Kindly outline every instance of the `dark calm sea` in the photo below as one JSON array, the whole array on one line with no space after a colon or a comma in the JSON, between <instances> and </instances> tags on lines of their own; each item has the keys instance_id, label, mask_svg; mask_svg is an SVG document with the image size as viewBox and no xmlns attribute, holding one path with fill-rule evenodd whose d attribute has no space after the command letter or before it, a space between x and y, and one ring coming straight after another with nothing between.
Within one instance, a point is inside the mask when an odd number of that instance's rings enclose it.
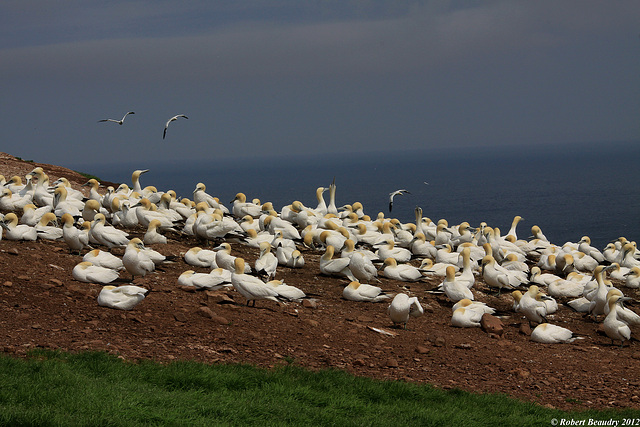
<instances>
[{"instance_id":1,"label":"dark calm sea","mask_svg":"<svg viewBox=\"0 0 640 427\"><path fill-rule=\"evenodd\" d=\"M359 201L363 204L365 213L375 218L379 211L405 222L414 222L414 207L421 206L424 215L435 221L444 218L453 226L465 220L475 227L482 221L506 234L515 215L521 215L525 220L518 225L518 237L528 239L532 225L538 225L552 242L559 244L569 241L576 242L584 235L591 237L593 246L604 248L608 242L621 236L637 241L640 237L640 142L580 145L572 144L554 146L465 148L359 154L323 155L253 159L219 160L213 159L190 162L129 163L116 165L84 163L64 166L93 174L107 181L131 184L131 172L136 169L151 169L140 178L142 186L153 185L162 191L173 189L182 197L191 197L197 182L203 182L207 187L207 192L217 197L228 206L237 192L244 192L249 199L258 198L263 202L271 201L277 210L297 199L311 207L316 207L315 189L320 186L328 187L334 179L337 187L335 203L339 206ZM411 194L395 197L392 213L388 209L388 193L398 189L407 189ZM325 195L328 204L328 191Z\"/></svg>"}]
</instances>

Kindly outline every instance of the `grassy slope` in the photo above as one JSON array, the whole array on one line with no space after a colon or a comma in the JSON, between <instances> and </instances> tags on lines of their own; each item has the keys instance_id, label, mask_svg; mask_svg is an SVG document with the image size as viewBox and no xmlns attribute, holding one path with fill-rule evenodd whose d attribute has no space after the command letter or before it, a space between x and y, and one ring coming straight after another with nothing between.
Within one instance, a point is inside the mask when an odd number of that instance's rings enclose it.
<instances>
[{"instance_id":1,"label":"grassy slope","mask_svg":"<svg viewBox=\"0 0 640 427\"><path fill-rule=\"evenodd\" d=\"M189 362L177 362L165 365L148 362L133 364L104 353L73 354L39 351L26 360L0 356L0 423L7 425L121 425L163 424L182 425L242 424L339 425L505 425L548 425L552 418L601 419L631 417L631 412L594 412L569 414L518 401L499 395L476 395L457 390L443 391L432 387L392 381L377 381L356 377L334 370L311 372L291 366L269 371L248 366L232 365L212 366Z\"/></svg>"}]
</instances>

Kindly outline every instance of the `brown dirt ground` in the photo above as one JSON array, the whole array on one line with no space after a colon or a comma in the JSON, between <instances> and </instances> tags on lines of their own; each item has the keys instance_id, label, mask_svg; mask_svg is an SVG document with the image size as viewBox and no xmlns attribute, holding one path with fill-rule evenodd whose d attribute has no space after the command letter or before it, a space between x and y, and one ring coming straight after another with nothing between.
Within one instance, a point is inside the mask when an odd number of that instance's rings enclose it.
<instances>
[{"instance_id":1,"label":"brown dirt ground","mask_svg":"<svg viewBox=\"0 0 640 427\"><path fill-rule=\"evenodd\" d=\"M67 351L104 350L130 360L149 359L165 362L181 359L213 363L249 363L264 367L292 363L312 369L339 368L359 376L427 383L446 389L457 388L474 392L503 393L523 400L561 409L612 408L640 408L640 358L636 341L621 348L599 332L599 326L563 305L551 321L585 337L570 344L545 345L533 342L521 328L524 318L512 312L502 319L505 327L503 337L495 337L478 328L461 329L450 326L451 304L446 297L425 293L439 282L408 284L382 278L382 288L394 292L410 290L427 308L424 316L411 319L407 330L393 328L387 313L388 303L356 303L342 299L342 290L347 281L320 275L317 262L321 253L303 250L306 264L302 270L279 267L277 277L313 296L317 305L258 301L255 307L246 307L244 298L234 291L193 291L178 287L177 278L181 272L192 268L180 256L190 248L202 245L193 239L174 235L169 244L156 246L155 250L177 257L176 261L142 278L136 278L135 284L152 289L146 299L130 312L99 307L95 299L102 286L74 281L70 272L82 257L70 254L64 242L22 242L0 241L0 351L20 357L33 348L47 348ZM474 291L477 299L503 311L509 311L513 300L509 295L495 296L480 280ZM17 174L23 176L39 164L22 161L0 152L0 172L8 177ZM87 180L77 173L51 165L41 165L53 180L64 175L78 188ZM258 250L232 243L233 252L253 263ZM627 295L638 298L637 292L621 287ZM392 332L393 337L371 329L379 328ZM129 278L122 272L121 283Z\"/></svg>"}]
</instances>

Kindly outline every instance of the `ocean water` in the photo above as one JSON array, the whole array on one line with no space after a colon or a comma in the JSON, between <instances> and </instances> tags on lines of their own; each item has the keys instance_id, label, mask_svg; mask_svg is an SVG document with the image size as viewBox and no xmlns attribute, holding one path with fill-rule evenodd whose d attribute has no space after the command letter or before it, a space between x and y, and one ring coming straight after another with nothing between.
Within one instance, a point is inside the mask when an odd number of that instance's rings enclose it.
<instances>
[{"instance_id":1,"label":"ocean water","mask_svg":"<svg viewBox=\"0 0 640 427\"><path fill-rule=\"evenodd\" d=\"M575 242L587 234L595 247L603 248L609 242L621 236L638 241L640 233L640 143L607 143L601 144L504 148L500 147L426 150L361 154L322 155L255 159L205 160L194 162L160 162L152 164L104 164L84 163L64 166L93 174L107 181L131 184L131 172L136 169L150 169L140 177L142 186L153 185L162 191L174 189L180 197L190 197L198 181L205 183L208 193L218 197L228 207L237 192L244 192L249 199L258 198L263 202L271 201L278 210L296 199L310 207L317 206L315 191L318 186L328 187L335 178L337 207L360 200L367 215L374 217L380 212L406 222L414 222L416 206L423 208L423 215L435 221L444 218L453 226L465 220L475 227L482 221L506 234L515 215L524 217L517 230L519 238L529 238L531 227L537 224L552 242L559 244L569 241ZM389 193L402 188L411 193L395 197L392 212L388 209ZM324 195L328 202L328 190Z\"/></svg>"}]
</instances>

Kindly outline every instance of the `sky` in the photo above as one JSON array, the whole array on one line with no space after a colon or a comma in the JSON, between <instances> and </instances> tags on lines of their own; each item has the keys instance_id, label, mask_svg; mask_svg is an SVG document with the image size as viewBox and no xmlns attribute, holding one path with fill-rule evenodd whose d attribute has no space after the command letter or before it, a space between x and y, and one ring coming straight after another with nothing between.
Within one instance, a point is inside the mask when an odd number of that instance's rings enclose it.
<instances>
[{"instance_id":1,"label":"sky","mask_svg":"<svg viewBox=\"0 0 640 427\"><path fill-rule=\"evenodd\" d=\"M640 140L640 3L636 0L602 1L583 0L427 1L329 0L165 1L153 0L88 2L84 1L4 0L0 6L1 150L28 160L54 164L105 163L122 161L197 160L317 154L353 155L360 152L447 149L482 146L557 144ZM136 111L121 126L98 119L120 118L128 111ZM172 122L163 141L164 122L178 113L189 117Z\"/></svg>"}]
</instances>

